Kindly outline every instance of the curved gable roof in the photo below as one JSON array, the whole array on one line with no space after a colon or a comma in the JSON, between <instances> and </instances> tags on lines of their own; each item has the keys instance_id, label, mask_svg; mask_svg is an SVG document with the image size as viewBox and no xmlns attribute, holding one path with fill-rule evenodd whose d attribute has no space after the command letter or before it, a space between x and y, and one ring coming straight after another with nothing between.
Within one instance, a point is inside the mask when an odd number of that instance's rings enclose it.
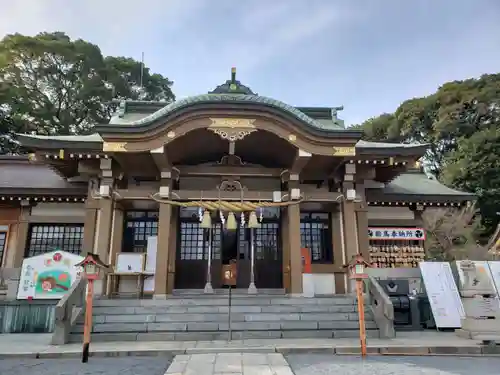
<instances>
[{"instance_id":1,"label":"curved gable roof","mask_svg":"<svg viewBox=\"0 0 500 375\"><path fill-rule=\"evenodd\" d=\"M355 133L361 136L362 132L358 131L339 129L328 127L322 122L314 119L296 108L281 101L264 96L241 94L204 94L195 96L188 97L166 105L162 108L147 116L135 119L131 118L131 121L125 122L120 121L120 118L124 116L126 104L120 107L122 112L107 124L99 125L97 129L98 132L113 132L124 131L128 132L143 131L148 128L153 128L159 125L158 121L180 110L199 104L216 104L220 103L229 104L254 104L280 110L293 117L314 130L327 134L330 133L351 133L354 137Z\"/></svg>"}]
</instances>

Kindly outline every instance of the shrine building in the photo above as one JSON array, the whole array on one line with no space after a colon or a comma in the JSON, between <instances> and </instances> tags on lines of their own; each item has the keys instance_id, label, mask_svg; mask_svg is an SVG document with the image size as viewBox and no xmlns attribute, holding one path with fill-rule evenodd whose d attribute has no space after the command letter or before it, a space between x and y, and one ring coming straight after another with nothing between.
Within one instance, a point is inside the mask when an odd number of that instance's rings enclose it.
<instances>
[{"instance_id":1,"label":"shrine building","mask_svg":"<svg viewBox=\"0 0 500 375\"><path fill-rule=\"evenodd\" d=\"M474 198L469 194L451 189L426 176L418 165L428 146L362 141L362 131L346 128L337 115L343 107L294 107L280 101L259 95L238 81L233 70L231 79L207 93L170 103L122 100L108 123L96 125L94 134L82 136L45 136L21 134L17 139L30 156L0 156L0 267L20 267L24 258L59 249L76 254L98 253L102 260L114 265L119 252L146 253L148 237L157 236L153 294L161 298L179 289L220 289L222 265L236 259L238 289L282 289L291 294L302 294L303 249L308 249L314 282L321 294L345 293L349 287L344 266L353 255L360 253L379 267L415 267L425 254L422 214L426 209L465 205ZM110 293L110 282L102 284L102 293Z\"/></svg>"}]
</instances>

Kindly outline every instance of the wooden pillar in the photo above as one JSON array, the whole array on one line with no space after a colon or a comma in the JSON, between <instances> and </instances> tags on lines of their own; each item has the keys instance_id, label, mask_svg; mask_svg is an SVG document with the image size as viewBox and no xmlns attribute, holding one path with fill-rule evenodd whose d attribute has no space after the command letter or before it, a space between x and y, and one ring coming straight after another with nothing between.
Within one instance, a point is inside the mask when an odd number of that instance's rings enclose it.
<instances>
[{"instance_id":1,"label":"wooden pillar","mask_svg":"<svg viewBox=\"0 0 500 375\"><path fill-rule=\"evenodd\" d=\"M336 268L341 268L345 263L343 246L342 235L342 224L341 222L342 218L338 209L334 209L331 213L331 222L330 222L332 238L333 258L333 262ZM334 272L335 286L335 294L344 294L346 290L345 285L345 274L342 272Z\"/></svg>"},{"instance_id":2,"label":"wooden pillar","mask_svg":"<svg viewBox=\"0 0 500 375\"><path fill-rule=\"evenodd\" d=\"M167 294L172 294L175 287L175 271L176 263L177 245L179 229L179 207L172 207L171 217L170 222L170 228L168 248L168 257Z\"/></svg>"},{"instance_id":3,"label":"wooden pillar","mask_svg":"<svg viewBox=\"0 0 500 375\"><path fill-rule=\"evenodd\" d=\"M345 255L346 263L350 261L354 255L358 254L358 237L356 227L356 217L355 204L356 203L344 200L343 203L343 220L345 248Z\"/></svg>"},{"instance_id":4,"label":"wooden pillar","mask_svg":"<svg viewBox=\"0 0 500 375\"><path fill-rule=\"evenodd\" d=\"M110 250L108 258L108 263L114 270L116 263L117 254L121 252L123 243L124 221L124 216L123 209L115 203L113 213L112 224L110 244ZM111 293L111 288L110 279L107 279L107 294Z\"/></svg>"},{"instance_id":5,"label":"wooden pillar","mask_svg":"<svg viewBox=\"0 0 500 375\"><path fill-rule=\"evenodd\" d=\"M168 291L167 285L169 257L169 243L171 228L172 205L160 202L158 229L158 243L156 259L155 281L154 298L162 299L167 297Z\"/></svg>"},{"instance_id":6,"label":"wooden pillar","mask_svg":"<svg viewBox=\"0 0 500 375\"><path fill-rule=\"evenodd\" d=\"M88 196L85 206L84 232L82 255L83 257L88 253L94 252L94 246L97 228L98 222L99 201L95 200Z\"/></svg>"},{"instance_id":7,"label":"wooden pillar","mask_svg":"<svg viewBox=\"0 0 500 375\"><path fill-rule=\"evenodd\" d=\"M22 264L24 258L27 245L28 236L29 232L29 217L31 213L31 207L27 206L21 206L21 211L19 217L19 222L17 226L17 237L15 249L12 263L14 268L21 268Z\"/></svg>"},{"instance_id":8,"label":"wooden pillar","mask_svg":"<svg viewBox=\"0 0 500 375\"><path fill-rule=\"evenodd\" d=\"M98 254L99 258L104 262L109 262L109 258L111 243L111 237L113 217L113 201L110 199L102 199L98 201L100 206L97 216L97 225L93 251ZM107 287L107 278L104 274L102 279L95 283L94 293L99 294L105 294Z\"/></svg>"},{"instance_id":9,"label":"wooden pillar","mask_svg":"<svg viewBox=\"0 0 500 375\"><path fill-rule=\"evenodd\" d=\"M288 215L288 209L281 209L281 232L283 267L283 286L286 292L289 293L291 292L290 255L290 247Z\"/></svg>"},{"instance_id":10,"label":"wooden pillar","mask_svg":"<svg viewBox=\"0 0 500 375\"><path fill-rule=\"evenodd\" d=\"M111 239L112 224L113 218L113 201L110 199L101 199L99 202L100 204L98 226L97 229L96 247L94 250L104 262L108 262L109 258Z\"/></svg>"},{"instance_id":11,"label":"wooden pillar","mask_svg":"<svg viewBox=\"0 0 500 375\"><path fill-rule=\"evenodd\" d=\"M360 202L356 203L355 207L356 213L356 222L358 238L358 250L362 255L367 262L370 262L369 244L368 231L368 207L366 202L365 191L364 183L360 182L356 182L356 191L361 200Z\"/></svg>"},{"instance_id":12,"label":"wooden pillar","mask_svg":"<svg viewBox=\"0 0 500 375\"><path fill-rule=\"evenodd\" d=\"M290 294L302 294L303 290L302 279L302 263L301 250L300 227L300 204L293 204L288 207L288 213L287 217L289 245L290 261L290 275L291 279L290 286Z\"/></svg>"},{"instance_id":13,"label":"wooden pillar","mask_svg":"<svg viewBox=\"0 0 500 375\"><path fill-rule=\"evenodd\" d=\"M367 262L370 262L369 244L368 231L368 221L367 208L366 204L362 203L358 203L356 206L357 233L358 237L359 251Z\"/></svg>"}]
</instances>

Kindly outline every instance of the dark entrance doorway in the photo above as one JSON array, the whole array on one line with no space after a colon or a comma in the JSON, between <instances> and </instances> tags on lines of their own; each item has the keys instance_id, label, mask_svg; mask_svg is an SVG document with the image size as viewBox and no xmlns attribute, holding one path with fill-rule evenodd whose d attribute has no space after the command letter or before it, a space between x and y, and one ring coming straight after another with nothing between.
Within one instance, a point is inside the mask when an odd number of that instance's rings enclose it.
<instances>
[{"instance_id":1,"label":"dark entrance doorway","mask_svg":"<svg viewBox=\"0 0 500 375\"><path fill-rule=\"evenodd\" d=\"M232 259L236 260L238 273L236 288L247 289L250 283L251 261L251 230L247 228L239 228L235 230L226 230L220 222L213 222L211 231L201 228L197 211L192 209L181 209L177 237L177 251L175 275L175 289L203 289L206 283L208 262L209 244L211 237L211 278L213 288L222 288L221 274L222 270L222 264L228 264ZM257 288L282 288L282 255L279 217L275 215L268 215L262 222L260 227L253 229L255 264L255 283Z\"/></svg>"},{"instance_id":2,"label":"dark entrance doorway","mask_svg":"<svg viewBox=\"0 0 500 375\"><path fill-rule=\"evenodd\" d=\"M224 229L221 234L221 265L229 264L232 260L236 260L237 270L237 281L236 288L248 288L250 281L250 255L248 250L249 248L246 233L247 229L228 230Z\"/></svg>"},{"instance_id":3,"label":"dark entrance doorway","mask_svg":"<svg viewBox=\"0 0 500 375\"><path fill-rule=\"evenodd\" d=\"M229 264L232 259L238 260L238 230L228 230L224 229L222 233L221 250L222 265Z\"/></svg>"}]
</instances>

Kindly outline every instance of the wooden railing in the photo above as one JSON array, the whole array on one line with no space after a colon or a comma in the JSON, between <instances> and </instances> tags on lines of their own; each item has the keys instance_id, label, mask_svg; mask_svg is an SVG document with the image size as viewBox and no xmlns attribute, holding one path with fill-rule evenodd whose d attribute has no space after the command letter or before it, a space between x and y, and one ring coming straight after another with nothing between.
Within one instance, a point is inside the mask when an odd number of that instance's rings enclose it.
<instances>
[{"instance_id":1,"label":"wooden railing","mask_svg":"<svg viewBox=\"0 0 500 375\"><path fill-rule=\"evenodd\" d=\"M391 300L379 283L373 276L369 276L366 283L367 287L371 309L373 313L375 322L376 323L380 333L380 338L395 338L394 319L394 308Z\"/></svg>"},{"instance_id":2,"label":"wooden railing","mask_svg":"<svg viewBox=\"0 0 500 375\"><path fill-rule=\"evenodd\" d=\"M84 311L86 291L87 281L85 278L81 278L76 282L59 302L56 306L55 311L55 325L53 335L51 341L52 345L61 345L67 343L73 326Z\"/></svg>"}]
</instances>

